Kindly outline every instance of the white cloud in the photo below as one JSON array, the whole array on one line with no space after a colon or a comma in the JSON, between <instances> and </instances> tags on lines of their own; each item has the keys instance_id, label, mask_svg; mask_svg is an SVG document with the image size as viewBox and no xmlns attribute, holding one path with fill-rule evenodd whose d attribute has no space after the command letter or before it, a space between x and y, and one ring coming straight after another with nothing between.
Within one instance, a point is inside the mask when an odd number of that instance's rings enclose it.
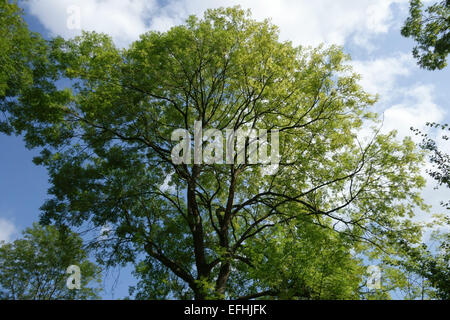
<instances>
[{"instance_id":1,"label":"white cloud","mask_svg":"<svg viewBox=\"0 0 450 320\"><path fill-rule=\"evenodd\" d=\"M442 152L450 155L450 140L446 140L441 137L445 136L450 137L450 132L447 128L446 130L439 129L436 134L436 140L437 148Z\"/></svg>"},{"instance_id":2,"label":"white cloud","mask_svg":"<svg viewBox=\"0 0 450 320\"><path fill-rule=\"evenodd\" d=\"M10 221L6 219L2 218L0 218L0 242L3 241L4 241L8 242L12 240L12 237L15 233L16 235L17 230L14 224Z\"/></svg>"},{"instance_id":3,"label":"white cloud","mask_svg":"<svg viewBox=\"0 0 450 320\"><path fill-rule=\"evenodd\" d=\"M170 172L166 177L162 184L160 186L160 191L164 193L166 192L174 194L175 192L176 194L176 190L175 186L172 185L172 186L168 184L172 181L171 180L174 173L175 172Z\"/></svg>"},{"instance_id":4,"label":"white cloud","mask_svg":"<svg viewBox=\"0 0 450 320\"><path fill-rule=\"evenodd\" d=\"M352 61L351 64L355 72L362 76L360 83L366 91L372 94L379 94L382 100L388 99L391 93L399 92L398 87L398 78L410 75L412 67L415 67L415 63L409 53L397 53L389 57L380 58L366 61Z\"/></svg>"},{"instance_id":5,"label":"white cloud","mask_svg":"<svg viewBox=\"0 0 450 320\"><path fill-rule=\"evenodd\" d=\"M255 19L260 20L270 17L275 25L279 25L282 40L291 40L294 44L311 45L315 46L323 42L343 45L347 41L365 34L366 36L378 34L387 32L394 21L392 14L392 4L397 3L407 4L407 0L348 0L344 1L328 0L315 1L305 0L282 0L278 1L264 0L230 0L226 1L212 0L208 1L200 0L179 0L170 2L159 11L162 16L175 17L174 23L181 23L183 18L190 14L201 14L205 9L226 6L240 5L246 9L251 9ZM177 14L173 14L173 7L177 8Z\"/></svg>"},{"instance_id":6,"label":"white cloud","mask_svg":"<svg viewBox=\"0 0 450 320\"><path fill-rule=\"evenodd\" d=\"M113 229L111 225L107 223L101 227L99 234L98 239L102 241L108 240L111 235L112 235Z\"/></svg>"},{"instance_id":7,"label":"white cloud","mask_svg":"<svg viewBox=\"0 0 450 320\"><path fill-rule=\"evenodd\" d=\"M68 29L67 24L68 14L67 9L72 5L77 5L80 9L82 29L108 33L113 37L118 45L125 46L130 42L137 39L140 34L148 30L155 30L164 31L175 25L182 23L191 14L201 15L208 8L239 5L246 9L251 8L254 19L261 20L270 17L275 25L279 25L282 40L291 40L294 44L311 45L317 45L322 42L344 44L351 39L358 44L370 47L370 38L375 35L386 33L395 21L392 14L392 4L400 4L407 5L407 0L348 0L344 1L328 0L315 1L305 0L282 0L278 1L264 0L230 0L226 1L212 0L169 0L164 6L156 0L81 0L77 1L69 0L32 0L28 5L32 14L38 17L41 23L54 34L59 34L69 38L80 31Z\"/></svg>"},{"instance_id":8,"label":"white cloud","mask_svg":"<svg viewBox=\"0 0 450 320\"><path fill-rule=\"evenodd\" d=\"M76 13L70 9L74 7L79 8L80 25L81 29L91 31L103 32L111 35L117 44L123 46L136 39L147 30L145 22L145 16L153 13L157 6L156 0L129 0L125 1L121 0L110 0L106 1L98 0L32 0L28 4L31 14L35 15L39 20L52 34L67 37L72 37L80 33L79 29L71 29L67 22L76 19Z\"/></svg>"},{"instance_id":9,"label":"white cloud","mask_svg":"<svg viewBox=\"0 0 450 320\"><path fill-rule=\"evenodd\" d=\"M426 122L438 122L444 119L444 110L437 105L434 101L434 97L433 92L435 88L431 85L417 85L404 91L404 100L400 103L393 106L385 110L383 131L397 130L400 138L412 134L410 127L416 128L422 131L427 131ZM413 136L413 138L417 143L422 139L418 136Z\"/></svg>"},{"instance_id":10,"label":"white cloud","mask_svg":"<svg viewBox=\"0 0 450 320\"><path fill-rule=\"evenodd\" d=\"M386 133L392 130L397 130L399 140L406 136L412 136L415 141L419 143L420 137L414 135L409 128L413 127L425 132L429 131L425 124L428 122L438 122L443 120L445 115L445 110L436 103L435 87L431 84L412 83L408 80L408 84L402 84L401 80L410 79L410 75L414 73L418 68L410 54L404 53L396 53L394 55L366 61L352 61L350 62L355 72L361 75L360 83L364 90L372 94L380 94L380 99L375 108L375 110L383 113L384 119L382 132Z\"/></svg>"}]
</instances>

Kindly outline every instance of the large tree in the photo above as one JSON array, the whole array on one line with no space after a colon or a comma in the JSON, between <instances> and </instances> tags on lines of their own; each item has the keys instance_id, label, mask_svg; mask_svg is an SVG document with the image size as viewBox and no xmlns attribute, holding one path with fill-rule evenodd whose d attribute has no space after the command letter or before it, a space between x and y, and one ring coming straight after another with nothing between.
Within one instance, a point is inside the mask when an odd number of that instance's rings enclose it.
<instances>
[{"instance_id":1,"label":"large tree","mask_svg":"<svg viewBox=\"0 0 450 320\"><path fill-rule=\"evenodd\" d=\"M83 241L78 235L65 229L59 230L52 226L44 226L34 223L32 227L23 231L23 237L10 243L0 243L0 299L13 300L44 300L67 299L98 299L100 275L100 268L88 260L87 252L83 248ZM65 273L70 265L77 265L80 269L80 287L71 289L66 285L71 274Z\"/></svg>"},{"instance_id":2,"label":"large tree","mask_svg":"<svg viewBox=\"0 0 450 320\"><path fill-rule=\"evenodd\" d=\"M50 197L43 206L41 222L61 225L105 228L105 236L93 243L106 264L135 262L141 281L135 289L137 298L181 297L186 298L355 298L364 272L361 260L355 258L355 251L369 250L375 259L377 253L394 251L399 238L411 242L419 240L419 229L408 220L416 206L425 208L418 193L424 184L419 168L423 158L410 138L398 143L394 133L380 134L374 125L380 125L370 108L376 100L362 90L346 62L349 58L337 47L308 49L279 41L277 28L268 21L257 22L249 18L249 13L237 8L207 10L202 20L194 17L166 32L148 32L126 49L117 49L107 35L86 33L71 40L56 38L49 42L48 66L6 107L8 130L24 135L28 147L42 147L42 153L34 162L47 167L50 177ZM206 129L255 129L278 130L280 162L277 172L268 176L263 165L237 162L233 164L175 164L170 156L176 142L171 140L172 131L181 128L193 133L195 120ZM372 135L366 140L357 139L363 123L367 129L373 125ZM61 84L55 86L55 70Z\"/></svg>"}]
</instances>

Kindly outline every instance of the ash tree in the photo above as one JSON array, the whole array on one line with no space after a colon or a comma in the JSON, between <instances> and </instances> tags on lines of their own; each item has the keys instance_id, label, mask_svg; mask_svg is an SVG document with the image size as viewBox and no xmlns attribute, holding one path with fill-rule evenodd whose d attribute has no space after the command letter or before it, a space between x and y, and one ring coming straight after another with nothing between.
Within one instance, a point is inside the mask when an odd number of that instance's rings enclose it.
<instances>
[{"instance_id":1,"label":"ash tree","mask_svg":"<svg viewBox=\"0 0 450 320\"><path fill-rule=\"evenodd\" d=\"M86 32L72 40L50 39L43 71L6 108L8 129L23 136L30 148L42 148L35 162L48 168L51 186L50 197L42 207L41 222L74 227L108 227L108 235L94 241L100 261L108 265L133 262L140 281L131 291L137 298L148 299L175 297L188 299L233 298L280 298L285 299L358 298L365 267L353 253L369 250L375 258L377 253L395 252L398 239L413 242L419 240L420 230L409 220L415 207L425 208L418 191L425 183L418 170L424 158L409 138L400 142L395 139L395 132L380 134L378 117L370 110L376 99L363 91L347 63L348 58L339 47L302 48L279 40L277 27L268 21L258 22L251 19L249 13L238 8L207 10L202 19L192 16L183 24L164 32L147 32L125 49L116 48L108 35ZM194 121L199 121L205 129L256 129L279 130L279 160L278 171L268 175L263 164L238 163L230 164L174 164L170 153L177 142L171 140L172 131L182 128L193 134ZM363 126L372 132L368 139L358 139L358 132Z\"/></svg>"}]
</instances>

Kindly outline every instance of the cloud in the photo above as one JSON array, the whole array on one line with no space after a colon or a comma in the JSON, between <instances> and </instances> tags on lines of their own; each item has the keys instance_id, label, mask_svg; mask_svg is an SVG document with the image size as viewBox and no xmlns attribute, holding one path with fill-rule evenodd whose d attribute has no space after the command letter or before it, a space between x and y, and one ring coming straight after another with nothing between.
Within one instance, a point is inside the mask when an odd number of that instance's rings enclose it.
<instances>
[{"instance_id":1,"label":"cloud","mask_svg":"<svg viewBox=\"0 0 450 320\"><path fill-rule=\"evenodd\" d=\"M76 1L70 0L32 0L27 5L31 14L36 16L45 28L49 30L53 35L60 35L67 38L80 34L80 30L75 22L79 18L79 27L84 30L102 32L111 35L116 43L121 46L125 46L132 41L138 39L139 35L145 32L147 28L145 21L147 15L152 15L157 8L157 0L140 0L136 1L128 0L80 0Z\"/></svg>"},{"instance_id":2,"label":"cloud","mask_svg":"<svg viewBox=\"0 0 450 320\"><path fill-rule=\"evenodd\" d=\"M280 1L260 0L232 0L227 2L214 0L206 2L201 0L191 0L189 1L172 1L159 12L164 16L174 16L170 13L173 6L178 6L178 10L185 13L179 16L186 16L190 13L199 14L207 8L214 8L226 5L228 6L239 5L246 9L251 9L255 19L260 20L270 17L274 23L280 27L282 40L292 40L295 44L312 45L317 45L322 42L344 44L348 37L353 36L355 32L386 33L392 19L390 4L403 1L389 0L376 1L368 0L355 0L340 2L333 0L314 1L302 0L284 0Z\"/></svg>"},{"instance_id":3,"label":"cloud","mask_svg":"<svg viewBox=\"0 0 450 320\"><path fill-rule=\"evenodd\" d=\"M446 140L441 137L445 136L450 137L450 132L447 128L446 130L439 129L436 134L436 140L437 148L442 152L446 154L450 155L450 140Z\"/></svg>"},{"instance_id":4,"label":"cloud","mask_svg":"<svg viewBox=\"0 0 450 320\"><path fill-rule=\"evenodd\" d=\"M426 122L439 122L444 119L445 111L434 102L434 86L430 85L418 85L404 91L404 100L400 103L392 106L384 111L384 123L383 130L388 131L396 129L401 137L412 134L410 128L413 127L423 131L427 131ZM418 136L412 136L414 141L418 142L422 139Z\"/></svg>"},{"instance_id":5,"label":"cloud","mask_svg":"<svg viewBox=\"0 0 450 320\"><path fill-rule=\"evenodd\" d=\"M382 132L386 133L392 130L397 130L400 139L406 136L412 136L414 141L419 142L421 137L412 135L410 128L413 127L425 132L429 131L426 122L438 122L443 120L445 115L445 110L436 103L435 85L431 84L423 84L419 82L414 82L408 81L407 84L402 84L402 80L410 79L412 74L417 71L417 67L413 59L410 54L398 52L390 56L364 61L354 61L348 62L353 66L353 70L362 76L360 82L364 90L372 94L379 94L379 101L375 106L375 110L383 114L384 119Z\"/></svg>"},{"instance_id":6,"label":"cloud","mask_svg":"<svg viewBox=\"0 0 450 320\"><path fill-rule=\"evenodd\" d=\"M166 31L172 26L182 23L191 14L201 15L206 9L227 6L241 5L244 9L251 9L255 19L260 20L270 17L274 23L280 27L280 35L282 40L290 40L297 45L317 45L322 42L344 45L347 41L352 41L357 44L370 47L370 38L376 35L386 33L395 22L392 12L393 4L407 5L407 0L348 0L344 1L326 0L317 1L303 0L282 0L278 1L264 0L230 0L226 1L212 0L208 1L200 0L169 0L163 4L156 0L80 0L75 2L71 0L31 0L28 5L30 10L51 33L71 37L81 31L68 28L68 20L73 12L68 12L73 4L79 8L81 28L85 30L103 32L110 34L118 45L125 46L138 38L140 34L148 30Z\"/></svg>"},{"instance_id":7,"label":"cloud","mask_svg":"<svg viewBox=\"0 0 450 320\"><path fill-rule=\"evenodd\" d=\"M16 235L17 230L14 224L8 220L3 218L0 218L0 242L3 241L8 242L12 240L12 237L15 233Z\"/></svg>"},{"instance_id":8,"label":"cloud","mask_svg":"<svg viewBox=\"0 0 450 320\"><path fill-rule=\"evenodd\" d=\"M363 61L351 61L352 68L356 73L360 74L362 78L360 83L366 91L372 94L379 94L381 99L384 100L388 99L392 93L400 92L398 84L399 78L407 76L411 74L411 69L416 66L414 61L409 53L397 53L391 56Z\"/></svg>"},{"instance_id":9,"label":"cloud","mask_svg":"<svg viewBox=\"0 0 450 320\"><path fill-rule=\"evenodd\" d=\"M113 230L112 226L110 224L106 223L101 227L98 238L100 241L104 241L109 239L112 234Z\"/></svg>"},{"instance_id":10,"label":"cloud","mask_svg":"<svg viewBox=\"0 0 450 320\"><path fill-rule=\"evenodd\" d=\"M310 45L315 46L323 42L343 45L348 41L353 40L357 45L360 37L369 38L374 35L386 33L395 21L392 14L392 4L406 4L408 0L349 0L345 1L325 0L318 1L302 0L282 0L278 1L264 0L232 0L224 1L212 0L208 1L200 0L178 0L170 2L159 10L159 18L164 20L171 19L173 24L181 23L190 14L200 15L205 9L226 6L240 5L245 9L251 9L254 18L260 20L271 18L272 22L280 27L280 36L282 40L289 40L298 45ZM157 23L152 23L152 27L162 31L167 30Z\"/></svg>"}]
</instances>

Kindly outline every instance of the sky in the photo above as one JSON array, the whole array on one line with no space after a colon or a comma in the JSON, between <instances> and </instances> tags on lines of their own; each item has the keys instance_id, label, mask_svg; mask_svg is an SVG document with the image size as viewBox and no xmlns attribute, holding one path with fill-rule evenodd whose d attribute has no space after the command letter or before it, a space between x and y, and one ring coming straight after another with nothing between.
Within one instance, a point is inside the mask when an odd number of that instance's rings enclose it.
<instances>
[{"instance_id":1,"label":"sky","mask_svg":"<svg viewBox=\"0 0 450 320\"><path fill-rule=\"evenodd\" d=\"M408 14L408 0L233 0L165 0L30 0L18 2L25 11L25 18L31 30L41 33L46 39L59 34L69 39L84 30L108 33L117 45L125 48L142 34L150 30L165 31L176 25L183 23L188 16L194 14L200 16L208 8L239 5L252 10L252 17L257 20L268 18L279 27L281 41L288 40L295 45L310 46L338 44L352 57L351 66L362 76L361 83L367 92L378 94L380 98L373 110L383 115L383 131L398 130L398 139L411 134L410 126L426 131L425 122L450 123L449 100L450 67L440 71L428 71L419 68L411 53L414 42L401 36L400 29ZM0 135L0 240L11 241L19 237L21 231L39 219L39 208L47 198L48 176L45 169L32 164L32 158L39 153L35 150L28 150L20 137ZM121 298L127 296L129 284L136 283L130 274L130 267L110 272L105 282L104 298ZM431 213L444 212L438 203L442 200L448 200L448 189L434 190L435 183L427 177L428 183L422 194L427 203L432 205ZM428 213L417 211L416 219L428 221L432 216ZM440 148L450 153L450 143L437 142Z\"/></svg>"}]
</instances>

